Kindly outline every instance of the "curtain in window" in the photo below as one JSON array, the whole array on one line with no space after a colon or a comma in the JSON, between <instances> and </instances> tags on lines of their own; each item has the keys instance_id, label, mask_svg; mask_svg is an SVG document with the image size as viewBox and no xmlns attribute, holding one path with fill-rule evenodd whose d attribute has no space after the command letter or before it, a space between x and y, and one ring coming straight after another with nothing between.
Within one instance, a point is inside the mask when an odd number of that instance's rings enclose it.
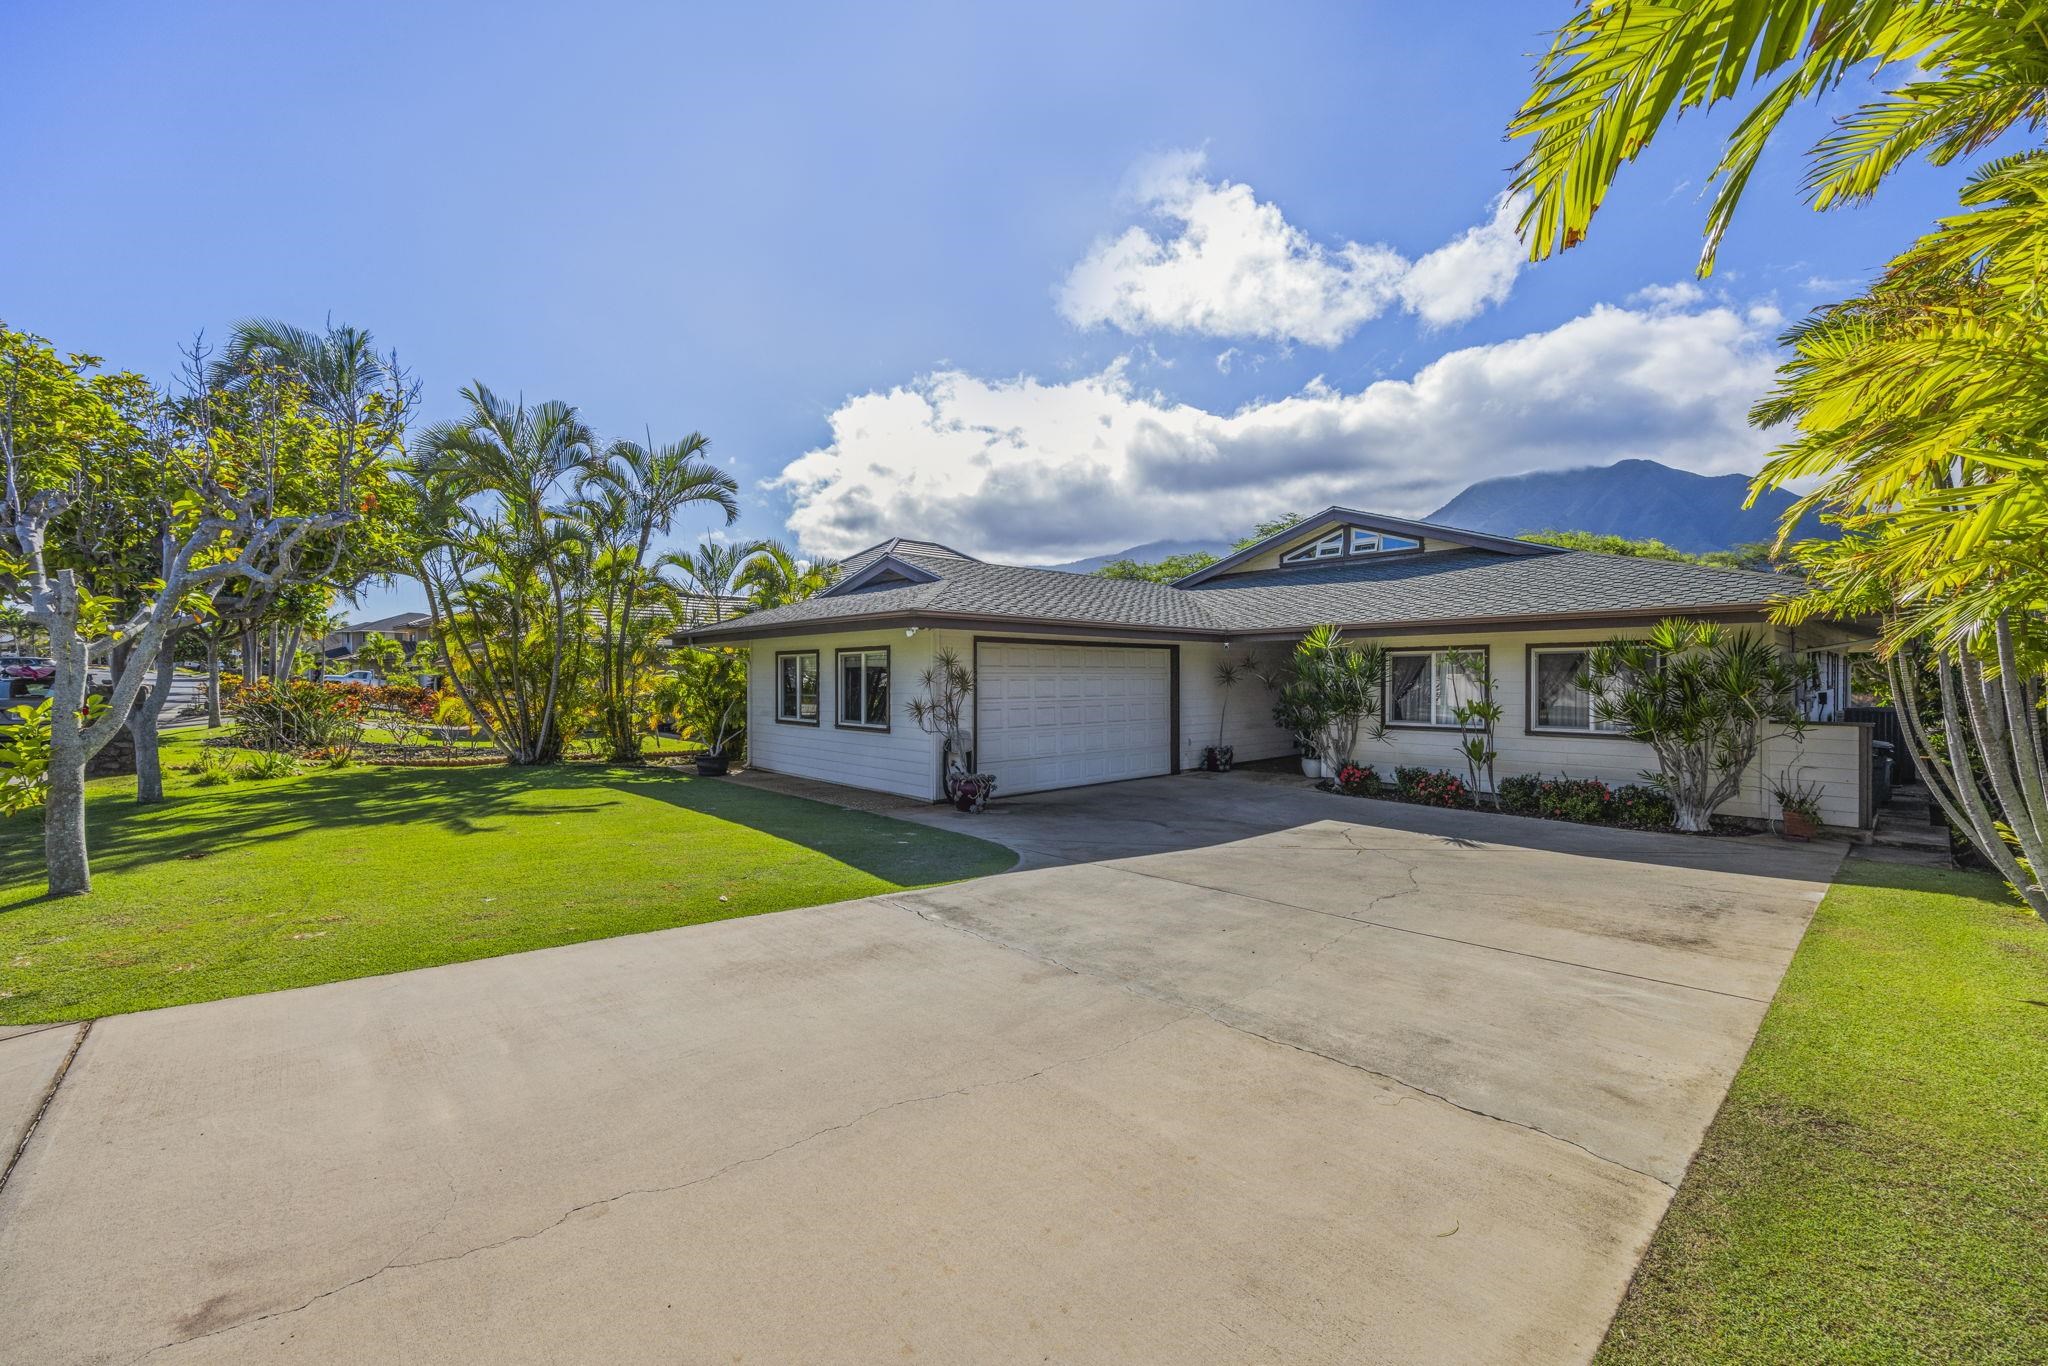
<instances>
[{"instance_id":1,"label":"curtain in window","mask_svg":"<svg viewBox=\"0 0 2048 1366\"><path fill-rule=\"evenodd\" d=\"M839 685L839 718L847 724L862 724L862 656L858 654L847 654L840 656L841 679Z\"/></svg>"},{"instance_id":2,"label":"curtain in window","mask_svg":"<svg viewBox=\"0 0 2048 1366\"><path fill-rule=\"evenodd\" d=\"M888 694L889 690L889 673L886 654L868 655L865 660L866 685L864 723L875 726L887 725L889 718Z\"/></svg>"},{"instance_id":3,"label":"curtain in window","mask_svg":"<svg viewBox=\"0 0 2048 1366\"><path fill-rule=\"evenodd\" d=\"M1390 719L1394 721L1423 724L1432 721L1432 655L1393 655L1390 664Z\"/></svg>"},{"instance_id":4,"label":"curtain in window","mask_svg":"<svg viewBox=\"0 0 2048 1366\"><path fill-rule=\"evenodd\" d=\"M1536 726L1590 730L1594 721L1589 694L1578 685L1578 677L1585 667L1586 657L1583 652L1539 652L1535 657L1536 689Z\"/></svg>"}]
</instances>

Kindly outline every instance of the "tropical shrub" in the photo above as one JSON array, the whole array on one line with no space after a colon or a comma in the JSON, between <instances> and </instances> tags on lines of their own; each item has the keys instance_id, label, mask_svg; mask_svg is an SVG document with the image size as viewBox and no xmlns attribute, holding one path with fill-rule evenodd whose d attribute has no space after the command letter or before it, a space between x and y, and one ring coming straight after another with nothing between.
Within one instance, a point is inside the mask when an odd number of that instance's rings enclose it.
<instances>
[{"instance_id":1,"label":"tropical shrub","mask_svg":"<svg viewBox=\"0 0 2048 1366\"><path fill-rule=\"evenodd\" d=\"M1468 808L1474 806L1474 798L1466 780L1446 771L1435 771L1419 767L1403 766L1395 770L1397 788L1403 799L1416 804L1450 808Z\"/></svg>"},{"instance_id":2,"label":"tropical shrub","mask_svg":"<svg viewBox=\"0 0 2048 1366\"><path fill-rule=\"evenodd\" d=\"M234 771L236 776L248 779L271 779L290 776L297 772L297 765L291 754L280 750L256 751L235 764Z\"/></svg>"},{"instance_id":3,"label":"tropical shrub","mask_svg":"<svg viewBox=\"0 0 2048 1366\"><path fill-rule=\"evenodd\" d=\"M371 724L388 732L395 743L405 745L427 740L429 727L436 726L445 699L439 691L416 684L400 682L365 690L365 713Z\"/></svg>"},{"instance_id":4,"label":"tropical shrub","mask_svg":"<svg viewBox=\"0 0 2048 1366\"><path fill-rule=\"evenodd\" d=\"M359 742L371 691L346 685L315 683L299 678L278 682L262 680L240 686L229 695L226 710L237 730L237 742L247 749L283 753L353 748Z\"/></svg>"},{"instance_id":5,"label":"tropical shrub","mask_svg":"<svg viewBox=\"0 0 2048 1366\"><path fill-rule=\"evenodd\" d=\"M1613 820L1618 824L1638 829L1669 830L1675 826L1675 807L1669 795L1649 784L1628 784L1613 789Z\"/></svg>"},{"instance_id":6,"label":"tropical shrub","mask_svg":"<svg viewBox=\"0 0 2048 1366\"><path fill-rule=\"evenodd\" d=\"M745 653L729 648L691 648L678 653L675 674L658 682L652 694L653 721L671 723L680 737L701 744L709 755L722 756L736 753L744 739L746 724L747 668Z\"/></svg>"},{"instance_id":7,"label":"tropical shrub","mask_svg":"<svg viewBox=\"0 0 2048 1366\"><path fill-rule=\"evenodd\" d=\"M1501 809L1509 813L1586 822L1603 822L1612 819L1613 790L1599 779L1563 777L1547 778L1540 775L1526 774L1513 776L1500 782L1497 793Z\"/></svg>"},{"instance_id":8,"label":"tropical shrub","mask_svg":"<svg viewBox=\"0 0 2048 1366\"><path fill-rule=\"evenodd\" d=\"M1802 734L1801 688L1812 673L1762 637L1715 623L1673 618L1662 621L1644 638L1617 637L1591 650L1582 683L1593 696L1594 717L1627 738L1650 746L1658 758L1660 787L1671 797L1679 831L1706 832L1716 809L1735 796L1768 731Z\"/></svg>"},{"instance_id":9,"label":"tropical shrub","mask_svg":"<svg viewBox=\"0 0 2048 1366\"><path fill-rule=\"evenodd\" d=\"M1339 769L1333 781L1338 791L1351 795L1374 795L1380 790L1380 779L1372 767L1346 763Z\"/></svg>"},{"instance_id":10,"label":"tropical shrub","mask_svg":"<svg viewBox=\"0 0 2048 1366\"><path fill-rule=\"evenodd\" d=\"M1305 752L1330 763L1345 763L1362 729L1370 738L1384 738L1382 682L1385 671L1385 652L1377 643L1355 644L1344 640L1335 626L1316 626L1297 644L1272 713L1276 723L1296 736Z\"/></svg>"},{"instance_id":11,"label":"tropical shrub","mask_svg":"<svg viewBox=\"0 0 2048 1366\"><path fill-rule=\"evenodd\" d=\"M974 678L956 651L949 648L937 651L932 665L921 672L919 682L922 692L908 701L907 710L914 723L924 732L942 739L945 744L944 767L949 776L956 769L964 769L972 739L970 727Z\"/></svg>"},{"instance_id":12,"label":"tropical shrub","mask_svg":"<svg viewBox=\"0 0 2048 1366\"><path fill-rule=\"evenodd\" d=\"M233 781L235 777L235 761L229 753L221 749L209 748L201 752L187 770L192 776L192 786L207 787L224 785Z\"/></svg>"}]
</instances>

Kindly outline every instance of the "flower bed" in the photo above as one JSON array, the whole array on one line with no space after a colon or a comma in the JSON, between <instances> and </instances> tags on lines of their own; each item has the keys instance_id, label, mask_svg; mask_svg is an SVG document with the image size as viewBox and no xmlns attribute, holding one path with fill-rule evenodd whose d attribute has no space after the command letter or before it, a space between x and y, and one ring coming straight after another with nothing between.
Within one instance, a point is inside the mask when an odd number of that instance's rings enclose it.
<instances>
[{"instance_id":1,"label":"flower bed","mask_svg":"<svg viewBox=\"0 0 2048 1366\"><path fill-rule=\"evenodd\" d=\"M1670 799L1646 784L1609 785L1597 779L1525 774L1502 779L1492 805L1505 814L1664 832L1672 829L1674 814ZM1410 767L1397 768L1391 787L1369 766L1349 764L1319 787L1345 795L1369 797L1454 809L1472 809L1480 804L1465 778L1447 771ZM1748 826L1717 817L1716 833L1751 833Z\"/></svg>"}]
</instances>

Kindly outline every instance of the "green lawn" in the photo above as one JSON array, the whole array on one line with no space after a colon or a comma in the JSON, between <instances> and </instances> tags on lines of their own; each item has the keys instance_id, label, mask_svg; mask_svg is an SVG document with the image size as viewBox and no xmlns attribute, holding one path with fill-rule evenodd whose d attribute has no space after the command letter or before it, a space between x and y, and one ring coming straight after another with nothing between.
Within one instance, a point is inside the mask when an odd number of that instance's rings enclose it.
<instances>
[{"instance_id":1,"label":"green lawn","mask_svg":"<svg viewBox=\"0 0 2048 1366\"><path fill-rule=\"evenodd\" d=\"M1989 877L1849 861L1819 912L1597 1358L1604 1363L2040 1362L2048 1359L2048 930Z\"/></svg>"},{"instance_id":2,"label":"green lawn","mask_svg":"<svg viewBox=\"0 0 2048 1366\"><path fill-rule=\"evenodd\" d=\"M0 1025L81 1018L313 984L832 901L997 872L1015 862L1010 851L980 840L664 769L579 764L545 769L350 769L200 788L182 770L198 751L197 732L181 732L166 745L168 804L136 808L131 779L94 783L89 810L95 889L87 898L43 900L41 826L33 817L0 822Z\"/></svg>"}]
</instances>

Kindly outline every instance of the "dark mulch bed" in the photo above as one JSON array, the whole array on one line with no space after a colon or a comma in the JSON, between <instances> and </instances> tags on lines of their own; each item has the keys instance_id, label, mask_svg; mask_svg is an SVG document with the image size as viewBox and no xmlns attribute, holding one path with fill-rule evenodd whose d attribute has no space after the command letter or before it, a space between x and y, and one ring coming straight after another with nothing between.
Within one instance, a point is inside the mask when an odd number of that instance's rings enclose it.
<instances>
[{"instance_id":1,"label":"dark mulch bed","mask_svg":"<svg viewBox=\"0 0 2048 1366\"><path fill-rule=\"evenodd\" d=\"M1476 810L1560 823L1592 826L1596 828L1637 830L1649 833L1675 834L1686 833L1669 826L1630 825L1618 822L1579 821L1533 812L1506 812L1491 804L1478 804L1462 807L1450 807L1441 803L1412 801L1396 789L1386 789L1376 792L1346 792L1329 779L1316 781L1317 789L1335 795L1444 809ZM1696 836L1706 838L1755 836L1767 832L1745 818L1718 815L1712 818L1712 829Z\"/></svg>"}]
</instances>

